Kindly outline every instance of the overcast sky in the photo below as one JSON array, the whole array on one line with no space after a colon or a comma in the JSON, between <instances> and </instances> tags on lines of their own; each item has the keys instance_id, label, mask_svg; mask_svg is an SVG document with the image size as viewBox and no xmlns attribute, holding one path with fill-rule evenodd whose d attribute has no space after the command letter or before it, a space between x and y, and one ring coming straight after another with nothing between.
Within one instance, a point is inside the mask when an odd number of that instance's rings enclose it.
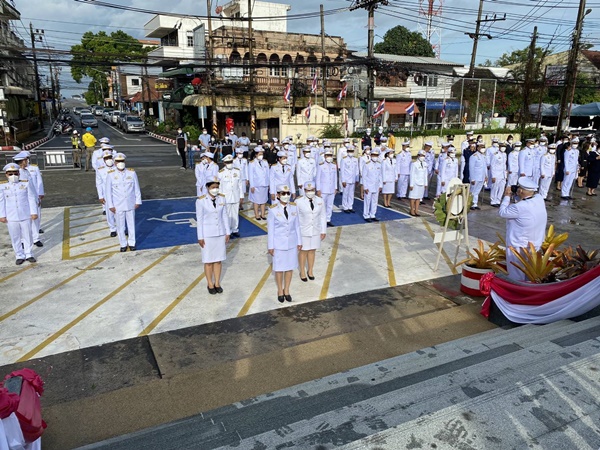
<instances>
[{"instance_id":1,"label":"overcast sky","mask_svg":"<svg viewBox=\"0 0 600 450\"><path fill-rule=\"evenodd\" d=\"M558 51L566 50L569 45L569 38L574 26L579 0L485 0L483 15L502 17L506 12L506 20L482 24L482 32L491 34L494 39L481 38L477 55L477 65L488 59L493 61L505 52L523 48L530 42L534 25L538 25L541 46L546 46L552 40L551 47ZM82 32L103 30L110 32L120 29L138 38L143 38L143 24L151 19L151 15L118 10L70 0L14 0L23 18L18 30L24 37L28 37L25 29L32 21L34 28L44 29L47 45L61 49L66 49L79 42ZM441 30L441 59L468 65L471 57L472 41L464 32L474 32L479 2L475 0L444 0L442 14L433 18L433 25ZM375 42L379 42L387 30L397 25L402 25L415 32L425 28L426 18L419 16L419 0L390 0L389 6L379 8L375 14L376 34ZM367 51L367 11L360 9L352 12L347 11L325 17L325 27L327 35L343 37L349 49ZM292 0L287 2L279 1L291 5L290 15L311 12L316 14L313 18L288 21L288 31L320 33L319 5L324 4L325 11L349 6L350 2L343 0ZM194 0L104 0L112 4L133 6L149 10L176 12L184 14L206 15L206 2ZM586 18L583 39L595 45L600 39L600 34L596 30L600 24L600 1L587 0L587 6L593 10ZM68 68L63 68L61 79L67 95L79 89L68 73ZM224 5L227 1L213 0L212 9L219 5ZM439 7L441 0L434 0L434 10Z\"/></svg>"}]
</instances>

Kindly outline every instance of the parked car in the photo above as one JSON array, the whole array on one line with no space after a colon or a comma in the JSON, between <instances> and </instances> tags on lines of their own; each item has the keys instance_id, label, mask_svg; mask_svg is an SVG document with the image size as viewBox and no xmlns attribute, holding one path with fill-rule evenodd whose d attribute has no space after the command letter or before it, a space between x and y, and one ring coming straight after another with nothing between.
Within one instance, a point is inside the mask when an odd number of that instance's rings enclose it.
<instances>
[{"instance_id":1,"label":"parked car","mask_svg":"<svg viewBox=\"0 0 600 450\"><path fill-rule=\"evenodd\" d=\"M73 112L75 115L79 115L84 108L80 106L76 106L74 107L73 108Z\"/></svg>"},{"instance_id":2,"label":"parked car","mask_svg":"<svg viewBox=\"0 0 600 450\"><path fill-rule=\"evenodd\" d=\"M85 109L81 109L79 112L80 116L82 114L92 114L92 111L88 108L83 108Z\"/></svg>"},{"instance_id":3,"label":"parked car","mask_svg":"<svg viewBox=\"0 0 600 450\"><path fill-rule=\"evenodd\" d=\"M103 116L104 108L99 106L94 109L94 115L102 117Z\"/></svg>"},{"instance_id":4,"label":"parked car","mask_svg":"<svg viewBox=\"0 0 600 450\"><path fill-rule=\"evenodd\" d=\"M119 116L117 118L117 122L116 124L117 128L122 129L124 129L123 126L124 121L127 116L127 113L123 112L121 112Z\"/></svg>"},{"instance_id":5,"label":"parked car","mask_svg":"<svg viewBox=\"0 0 600 450\"><path fill-rule=\"evenodd\" d=\"M134 132L145 132L145 125L141 118L137 116L126 116L124 124L124 129L125 133Z\"/></svg>"},{"instance_id":6,"label":"parked car","mask_svg":"<svg viewBox=\"0 0 600 450\"><path fill-rule=\"evenodd\" d=\"M105 108L102 116L104 121L110 121L111 116L114 109L110 108Z\"/></svg>"},{"instance_id":7,"label":"parked car","mask_svg":"<svg viewBox=\"0 0 600 450\"><path fill-rule=\"evenodd\" d=\"M98 126L98 122L96 118L90 113L82 113L80 116L80 123L82 128L90 127L94 127L97 128Z\"/></svg>"},{"instance_id":8,"label":"parked car","mask_svg":"<svg viewBox=\"0 0 600 450\"><path fill-rule=\"evenodd\" d=\"M111 124L115 125L117 124L117 120L121 113L120 111L116 110L115 110L111 113L110 122Z\"/></svg>"}]
</instances>

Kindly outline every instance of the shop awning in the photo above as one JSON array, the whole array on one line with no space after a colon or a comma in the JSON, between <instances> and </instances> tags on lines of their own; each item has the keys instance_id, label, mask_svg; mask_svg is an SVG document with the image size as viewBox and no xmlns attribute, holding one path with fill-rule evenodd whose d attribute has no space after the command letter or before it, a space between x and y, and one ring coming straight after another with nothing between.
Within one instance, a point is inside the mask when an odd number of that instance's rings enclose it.
<instances>
[{"instance_id":1,"label":"shop awning","mask_svg":"<svg viewBox=\"0 0 600 450\"><path fill-rule=\"evenodd\" d=\"M390 102L386 101L385 106L385 110L391 115L403 115L407 114L405 109L410 106L413 102ZM415 114L419 114L420 112L417 106L415 104Z\"/></svg>"},{"instance_id":2,"label":"shop awning","mask_svg":"<svg viewBox=\"0 0 600 450\"><path fill-rule=\"evenodd\" d=\"M163 77L184 76L191 75L197 72L196 71L195 69L190 67L182 67L184 68L173 69L162 72L158 74L158 77Z\"/></svg>"},{"instance_id":3,"label":"shop awning","mask_svg":"<svg viewBox=\"0 0 600 450\"><path fill-rule=\"evenodd\" d=\"M425 101L426 108L429 110L442 110L444 102L442 101L427 101L426 103ZM460 110L460 102L452 101L447 101L446 104L446 110Z\"/></svg>"}]
</instances>

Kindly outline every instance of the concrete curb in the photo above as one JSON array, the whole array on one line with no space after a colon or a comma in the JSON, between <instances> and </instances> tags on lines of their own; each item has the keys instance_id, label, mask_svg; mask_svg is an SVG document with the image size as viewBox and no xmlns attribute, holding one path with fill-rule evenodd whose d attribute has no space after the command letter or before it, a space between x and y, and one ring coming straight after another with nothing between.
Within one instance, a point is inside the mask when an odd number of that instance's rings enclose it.
<instances>
[{"instance_id":1,"label":"concrete curb","mask_svg":"<svg viewBox=\"0 0 600 450\"><path fill-rule=\"evenodd\" d=\"M155 133L149 132L148 131L148 135L153 138L165 142L175 145L176 144L176 140L171 138L166 137Z\"/></svg>"}]
</instances>

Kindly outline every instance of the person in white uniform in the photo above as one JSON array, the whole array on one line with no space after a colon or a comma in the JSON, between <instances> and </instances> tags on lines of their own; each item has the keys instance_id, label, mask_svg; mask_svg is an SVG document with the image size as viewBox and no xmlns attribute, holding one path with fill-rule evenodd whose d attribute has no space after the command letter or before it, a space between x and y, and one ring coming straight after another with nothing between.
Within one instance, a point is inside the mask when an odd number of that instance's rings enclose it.
<instances>
[{"instance_id":1,"label":"person in white uniform","mask_svg":"<svg viewBox=\"0 0 600 450\"><path fill-rule=\"evenodd\" d=\"M363 175L364 165L370 161L371 147L367 146L363 148L363 154L360 156L359 161L360 186L360 196L361 200L364 200L364 192Z\"/></svg>"},{"instance_id":2,"label":"person in white uniform","mask_svg":"<svg viewBox=\"0 0 600 450\"><path fill-rule=\"evenodd\" d=\"M30 159L31 153L28 151L22 151L12 159L20 166L20 172L21 176L26 175L26 179L29 180L31 188L34 188L38 198L37 205L37 219L31 221L31 232L33 245L39 247L43 247L43 244L40 239L40 234L44 232L41 228L41 219L42 199L44 198L45 194L44 186L41 172L37 164L30 164Z\"/></svg>"},{"instance_id":3,"label":"person in white uniform","mask_svg":"<svg viewBox=\"0 0 600 450\"><path fill-rule=\"evenodd\" d=\"M302 242L299 219L298 209L295 203L290 202L291 196L290 186L282 185L277 187L277 197L278 201L271 205L267 219L267 226L268 252L272 257L272 265L276 280L278 300L281 304L285 301L291 302L290 287L293 273L298 267L298 253L302 248Z\"/></svg>"},{"instance_id":4,"label":"person in white uniform","mask_svg":"<svg viewBox=\"0 0 600 450\"><path fill-rule=\"evenodd\" d=\"M358 181L359 177L358 159L354 156L355 148L352 144L346 144L346 155L342 160L340 166L340 176L342 188L342 211L345 213L354 213L353 206L354 202L355 186Z\"/></svg>"},{"instance_id":5,"label":"person in white uniform","mask_svg":"<svg viewBox=\"0 0 600 450\"><path fill-rule=\"evenodd\" d=\"M417 157L417 161L412 163L410 169L409 190L408 197L410 201L410 216L420 216L419 209L420 202L427 187L428 179L428 169L426 159L426 155L424 150L419 150Z\"/></svg>"},{"instance_id":6,"label":"person in white uniform","mask_svg":"<svg viewBox=\"0 0 600 450\"><path fill-rule=\"evenodd\" d=\"M507 176L507 165L506 144L502 142L497 150L493 150L490 159L490 174L492 178L492 182L490 194L490 204L494 207L499 207L502 199L502 193L505 189Z\"/></svg>"},{"instance_id":7,"label":"person in white uniform","mask_svg":"<svg viewBox=\"0 0 600 450\"><path fill-rule=\"evenodd\" d=\"M20 169L18 165L14 163L9 163L2 168L5 173L7 181L0 182L0 222L7 224L9 233L16 259L16 265L21 265L26 260L32 263L37 262L33 255L33 249L31 233L32 226L31 222L37 219L37 215L38 209L37 205L38 199L36 191L27 180L20 180Z\"/></svg>"},{"instance_id":8,"label":"person in white uniform","mask_svg":"<svg viewBox=\"0 0 600 450\"><path fill-rule=\"evenodd\" d=\"M492 137L492 145L486 149L486 159L488 172L487 175L488 180L487 181L485 187L487 190L491 190L492 186L491 166L491 162L494 154L496 154L499 150L499 139L496 137Z\"/></svg>"},{"instance_id":9,"label":"person in white uniform","mask_svg":"<svg viewBox=\"0 0 600 450\"><path fill-rule=\"evenodd\" d=\"M96 168L96 187L100 203L106 208L106 199L105 192L108 173L114 169L114 164L113 153L109 150L105 150L102 164ZM107 223L109 227L110 237L117 237L117 230L115 214L109 210L106 214Z\"/></svg>"},{"instance_id":10,"label":"person in white uniform","mask_svg":"<svg viewBox=\"0 0 600 450\"><path fill-rule=\"evenodd\" d=\"M218 176L220 184L220 195L225 197L227 218L229 219L229 226L232 238L240 237L239 232L239 209L240 191L241 177L240 170L234 167L234 158L232 154L223 157L224 168L219 171Z\"/></svg>"},{"instance_id":11,"label":"person in white uniform","mask_svg":"<svg viewBox=\"0 0 600 450\"><path fill-rule=\"evenodd\" d=\"M459 165L458 161L456 158L456 151L454 147L450 146L447 152L447 155L440 164L439 175L439 182L441 190L440 195L447 192L448 186L451 179L458 177Z\"/></svg>"},{"instance_id":12,"label":"person in white uniform","mask_svg":"<svg viewBox=\"0 0 600 450\"><path fill-rule=\"evenodd\" d=\"M526 275L511 263L519 263L513 252L511 246L518 252L523 248L528 247L530 242L539 250L544 240L547 221L547 213L544 201L540 195L536 194L537 185L530 177L519 177L517 193L519 200L516 204L511 203L511 186L506 187L499 211L500 217L507 219L506 228L506 260L509 278L516 281L526 281Z\"/></svg>"},{"instance_id":13,"label":"person in white uniform","mask_svg":"<svg viewBox=\"0 0 600 450\"><path fill-rule=\"evenodd\" d=\"M268 200L269 180L269 169L268 162L264 160L264 148L256 147L255 152L255 157L248 165L248 176L250 192L249 195L249 200L253 203L254 215L256 220L266 220L265 215L266 204Z\"/></svg>"},{"instance_id":14,"label":"person in white uniform","mask_svg":"<svg viewBox=\"0 0 600 450\"><path fill-rule=\"evenodd\" d=\"M206 186L206 194L197 198L196 203L197 238L201 249L208 292L212 295L223 292L221 284L222 261L226 260L226 245L229 241L231 233L230 222L227 212L226 196L220 193L220 182L218 176L207 179ZM237 214L237 202L234 208Z\"/></svg>"},{"instance_id":15,"label":"person in white uniform","mask_svg":"<svg viewBox=\"0 0 600 450\"><path fill-rule=\"evenodd\" d=\"M298 161L296 175L297 179L299 194L304 196L303 187L306 182L314 182L316 177L316 163L312 155L311 148L307 146L302 149L302 153L303 157Z\"/></svg>"},{"instance_id":16,"label":"person in white uniform","mask_svg":"<svg viewBox=\"0 0 600 450\"><path fill-rule=\"evenodd\" d=\"M541 175L541 157L547 153L548 139L546 136L541 136L539 139L539 144L534 147L534 164L533 177L532 177L535 182L539 184L540 179Z\"/></svg>"},{"instance_id":17,"label":"person in white uniform","mask_svg":"<svg viewBox=\"0 0 600 450\"><path fill-rule=\"evenodd\" d=\"M508 156L508 168L507 185L512 186L516 185L520 174L519 167L519 156L521 148L522 142L518 141L514 143L513 149Z\"/></svg>"},{"instance_id":18,"label":"person in white uniform","mask_svg":"<svg viewBox=\"0 0 600 450\"><path fill-rule=\"evenodd\" d=\"M365 163L362 174L364 191L363 213L363 217L366 222L378 222L379 220L376 216L378 202L378 198L383 186L382 171L382 165L379 158L380 154L380 150L379 147L374 147L370 154L370 160Z\"/></svg>"},{"instance_id":19,"label":"person in white uniform","mask_svg":"<svg viewBox=\"0 0 600 450\"><path fill-rule=\"evenodd\" d=\"M213 161L214 157L214 153L210 152L204 152L201 156L201 160L195 164L195 171L197 195L198 197L204 195L206 192L206 180L212 179L217 176L219 168L217 164Z\"/></svg>"},{"instance_id":20,"label":"person in white uniform","mask_svg":"<svg viewBox=\"0 0 600 450\"><path fill-rule=\"evenodd\" d=\"M338 174L336 165L333 160L333 153L330 147L326 147L324 151L324 160L317 166L316 179L317 195L323 199L325 203L326 209L327 226L334 226L331 220L333 209L334 198L337 191L338 182L337 177Z\"/></svg>"},{"instance_id":21,"label":"person in white uniform","mask_svg":"<svg viewBox=\"0 0 600 450\"><path fill-rule=\"evenodd\" d=\"M125 161L126 157L123 153L118 153L114 159L116 170L110 170L106 178L105 195L106 203L108 210L115 214L117 227L117 234L119 239L121 252L126 252L128 247L130 251L136 251L135 212L142 204L141 193L138 178L134 169L127 169ZM126 236L125 232L126 226L128 234Z\"/></svg>"},{"instance_id":22,"label":"person in white uniform","mask_svg":"<svg viewBox=\"0 0 600 450\"><path fill-rule=\"evenodd\" d=\"M343 190L341 178L341 163L343 159L347 154L347 150L350 145L350 138L344 138L341 146L337 149L336 156L336 162L338 170L338 175L339 185L338 189L341 193Z\"/></svg>"},{"instance_id":23,"label":"person in white uniform","mask_svg":"<svg viewBox=\"0 0 600 450\"><path fill-rule=\"evenodd\" d=\"M424 196L422 200L430 200L429 191L434 172L435 158L436 158L435 153L433 149L433 142L429 141L424 143L425 159L426 164L427 162L428 177L428 181L426 185L427 187L424 192Z\"/></svg>"},{"instance_id":24,"label":"person in white uniform","mask_svg":"<svg viewBox=\"0 0 600 450\"><path fill-rule=\"evenodd\" d=\"M398 199L407 198L407 193L410 176L410 166L412 162L412 157L410 147L409 149L410 142L407 140L402 143L402 148L396 157L396 170L398 175L397 188L396 194Z\"/></svg>"},{"instance_id":25,"label":"person in white uniform","mask_svg":"<svg viewBox=\"0 0 600 450\"><path fill-rule=\"evenodd\" d=\"M438 199L442 192L441 178L440 176L441 168L447 156L447 152L451 145L449 142L443 142L441 145L441 150L438 156L435 161L434 172L436 175L437 182L436 185L436 192L435 199Z\"/></svg>"},{"instance_id":26,"label":"person in white uniform","mask_svg":"<svg viewBox=\"0 0 600 450\"><path fill-rule=\"evenodd\" d=\"M382 163L382 187L383 203L384 207L391 207L391 200L396 188L397 178L397 174L393 158L394 152L392 149L386 147L384 157Z\"/></svg>"},{"instance_id":27,"label":"person in white uniform","mask_svg":"<svg viewBox=\"0 0 600 450\"><path fill-rule=\"evenodd\" d=\"M474 136L473 137L474 133L473 131L467 131L466 134L466 138L461 144L461 153L465 151L470 145L470 143Z\"/></svg>"},{"instance_id":28,"label":"person in white uniform","mask_svg":"<svg viewBox=\"0 0 600 450\"><path fill-rule=\"evenodd\" d=\"M242 148L244 147L238 147L236 150L236 156L233 162L233 167L240 171L240 188L239 211L243 210L243 204L248 188L249 183L248 178L248 160L244 157L244 153L248 151Z\"/></svg>"},{"instance_id":29,"label":"person in white uniform","mask_svg":"<svg viewBox=\"0 0 600 450\"><path fill-rule=\"evenodd\" d=\"M305 182L304 187L305 196L297 197L296 204L298 211L300 231L302 242L302 248L299 254L300 277L303 282L315 279L314 274L314 266L316 251L321 245L321 241L325 239L327 226L326 221L326 213L324 201L320 198L316 196L316 186L314 182Z\"/></svg>"},{"instance_id":30,"label":"person in white uniform","mask_svg":"<svg viewBox=\"0 0 600 450\"><path fill-rule=\"evenodd\" d=\"M283 150L279 150L277 153L278 161L270 167L269 174L269 183L270 187L269 190L272 203L276 198L276 186L282 185L293 186L293 174L291 166L287 163L289 159L287 151ZM292 201L295 196L292 192Z\"/></svg>"},{"instance_id":31,"label":"person in white uniform","mask_svg":"<svg viewBox=\"0 0 600 450\"><path fill-rule=\"evenodd\" d=\"M545 201L547 198L548 194L556 168L556 149L557 145L553 143L548 145L546 154L542 155L540 159L540 172L539 193Z\"/></svg>"},{"instance_id":32,"label":"person in white uniform","mask_svg":"<svg viewBox=\"0 0 600 450\"><path fill-rule=\"evenodd\" d=\"M104 152L107 148L110 143L110 139L107 137L103 137L98 140L100 147L94 150L92 154L92 162L91 160L92 167L95 171L99 166L103 165L103 156ZM112 146L110 149L112 150Z\"/></svg>"},{"instance_id":33,"label":"person in white uniform","mask_svg":"<svg viewBox=\"0 0 600 450\"><path fill-rule=\"evenodd\" d=\"M526 143L526 147L519 152L519 177L527 177L532 178L534 169L534 145L535 139L527 139Z\"/></svg>"},{"instance_id":34,"label":"person in white uniform","mask_svg":"<svg viewBox=\"0 0 600 450\"><path fill-rule=\"evenodd\" d=\"M571 140L570 146L566 148L563 154L564 172L564 177L561 186L561 199L572 199L571 194L571 190L573 183L579 172L579 138L576 137Z\"/></svg>"},{"instance_id":35,"label":"person in white uniform","mask_svg":"<svg viewBox=\"0 0 600 450\"><path fill-rule=\"evenodd\" d=\"M479 196L487 180L487 162L485 152L486 152L485 145L481 142L477 152L470 156L469 161L469 173L471 186L471 192L473 195L473 204L471 207L472 210L477 210L481 208L478 206L479 200Z\"/></svg>"}]
</instances>

